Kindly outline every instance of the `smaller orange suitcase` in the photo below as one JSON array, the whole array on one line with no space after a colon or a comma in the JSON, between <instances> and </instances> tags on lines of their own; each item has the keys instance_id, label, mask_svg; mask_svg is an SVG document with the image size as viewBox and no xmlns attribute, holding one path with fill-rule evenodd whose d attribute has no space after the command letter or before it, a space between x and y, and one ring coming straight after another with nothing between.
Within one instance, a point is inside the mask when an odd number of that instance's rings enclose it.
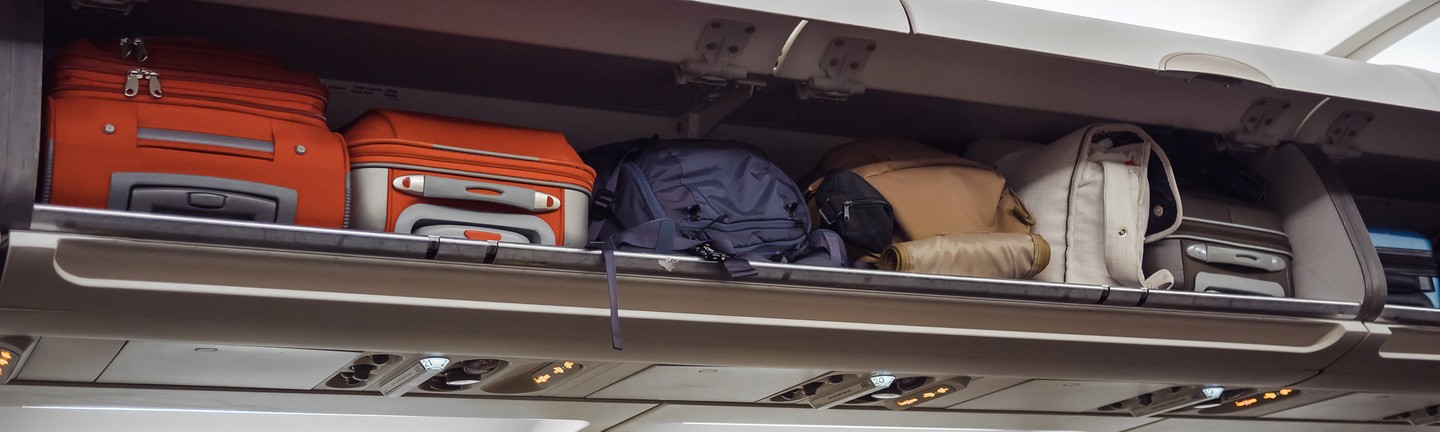
<instances>
[{"instance_id":1,"label":"smaller orange suitcase","mask_svg":"<svg viewBox=\"0 0 1440 432\"><path fill-rule=\"evenodd\" d=\"M345 133L350 151L352 196L352 228L439 236L582 247L587 241L589 195L596 175L581 159L560 133L424 114L376 109L359 118Z\"/></svg>"}]
</instances>

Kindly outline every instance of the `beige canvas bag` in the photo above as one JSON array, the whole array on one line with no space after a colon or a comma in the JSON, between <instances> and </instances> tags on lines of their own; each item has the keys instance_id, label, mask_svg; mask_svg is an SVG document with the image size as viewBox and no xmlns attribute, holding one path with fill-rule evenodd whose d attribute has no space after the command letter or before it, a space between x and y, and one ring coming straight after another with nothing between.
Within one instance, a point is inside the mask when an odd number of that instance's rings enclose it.
<instances>
[{"instance_id":1,"label":"beige canvas bag","mask_svg":"<svg viewBox=\"0 0 1440 432\"><path fill-rule=\"evenodd\" d=\"M851 257L874 263L881 269L908 272L1011 279L1030 279L1048 265L1050 250L1045 240L1031 231L1034 220L1023 204L993 167L968 160L916 142L893 139L856 141L837 148L826 154L810 176L806 196L817 223L823 225L828 219L819 211L816 198L824 181L839 181L825 174L845 170L881 195L893 211L893 236L889 237L888 247L872 250L857 246L847 239Z\"/></svg>"},{"instance_id":2,"label":"beige canvas bag","mask_svg":"<svg viewBox=\"0 0 1440 432\"><path fill-rule=\"evenodd\" d=\"M1168 210L1150 205L1150 186L1147 169L1163 169L1169 195L1178 191L1168 158L1150 136L1137 126L1125 124L1098 124L1083 128L1047 146L1021 142L988 140L974 143L966 155L972 159L993 163L1035 216L1035 231L1051 243L1052 263L1035 278L1047 281L1167 289L1173 282L1173 276L1163 270L1147 277L1140 268L1144 244L1161 239L1177 229L1181 210L1179 197L1175 196L1175 225L1147 231L1150 213ZM1149 163L1151 153L1159 162L1157 167Z\"/></svg>"}]
</instances>

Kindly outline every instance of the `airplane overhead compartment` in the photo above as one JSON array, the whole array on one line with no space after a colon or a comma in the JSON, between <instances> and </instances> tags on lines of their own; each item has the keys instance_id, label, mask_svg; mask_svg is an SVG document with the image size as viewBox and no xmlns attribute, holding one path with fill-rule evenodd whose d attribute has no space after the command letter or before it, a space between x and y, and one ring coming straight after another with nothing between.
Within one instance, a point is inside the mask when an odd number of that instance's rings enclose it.
<instances>
[{"instance_id":1,"label":"airplane overhead compartment","mask_svg":"<svg viewBox=\"0 0 1440 432\"><path fill-rule=\"evenodd\" d=\"M496 356L843 370L893 370L916 373L1283 386L1310 377L1363 337L1363 326L1354 321L1106 306L1106 287L911 275L857 270L819 269L780 264L757 264L762 274L737 282L724 277L718 265L690 258L621 253L621 316L626 348L615 352L609 344L604 276L598 252L472 241L431 240L416 236L353 236L345 232L252 224L191 221L176 217L119 214L42 206L36 225L55 232L14 232L0 292L0 327L22 334L109 339L204 340L216 343L368 351L488 353ZM1274 300L1276 313L1339 315L1352 306L1337 302ZM174 241L199 230L224 233L226 248ZM429 247L419 251L399 237L411 238ZM1244 306L1250 299L1229 297L1224 303ZM357 253L339 253L354 241ZM1230 366L1219 370L1209 367L1219 360ZM1245 307L1267 309L1263 302Z\"/></svg>"},{"instance_id":2,"label":"airplane overhead compartment","mask_svg":"<svg viewBox=\"0 0 1440 432\"><path fill-rule=\"evenodd\" d=\"M1274 175L1268 208L1280 216L1297 257L1294 299L757 264L759 275L732 281L714 264L688 257L619 253L622 351L611 350L603 266L596 251L384 233L267 225L38 205L28 229L10 230L0 290L0 333L32 335L53 347L69 338L148 343L204 342L278 350L310 349L363 357L384 353L476 353L491 359L577 359L596 362L587 376L648 378L608 388L593 381L542 396L635 399L684 393L662 385L668 377L727 367L699 382L738 386L783 375L784 384L683 400L760 404L802 375L881 370L938 377L981 377L978 387L1001 398L938 404L906 414L913 427L937 427L957 418L982 428L1015 411L1034 412L1006 428L1122 430L1162 425L1092 410L1106 403L1185 384L1273 388L1305 383L1309 389L1440 392L1390 371L1419 370L1434 362L1430 317L1408 312L1374 324L1385 297L1347 191L1334 185L1319 147L1340 158L1350 149L1440 161L1429 142L1440 105L1413 72L1391 81L1393 69L1167 33L1133 50L1105 48L1136 28L978 1L848 0L843 2L677 1L386 2L217 0L144 5L127 19L93 20L58 7L47 10L47 48L57 49L75 38L128 35L137 30L205 37L275 53L297 68L316 71L331 89L329 121L337 129L368 108L400 107L562 131L578 149L650 134L675 135L696 102L743 85L754 91L712 135L759 143L792 176L805 172L825 150L856 137L895 136L924 140L955 151L976 138L1007 138L1046 142L1088 123L1119 121L1258 137L1243 162ZM774 400L774 406L692 411L683 403L667 405L613 430L644 430L678 420L702 423L658 430L721 430L729 418L788 418L783 423L881 426L879 404L816 414ZM678 86L673 73L685 62L703 62L733 79L716 86ZM732 55L707 55L707 36L738 42ZM476 388L450 394L459 397L523 397ZM1321 88L1348 74L1368 77L1342 89ZM67 364L100 375L108 364L70 360ZM1044 407L1019 406L1036 394L1052 395ZM58 367L38 377L73 377L77 371ZM369 387L327 386L315 390L360 393ZM329 367L321 377L346 382Z\"/></svg>"},{"instance_id":3,"label":"airplane overhead compartment","mask_svg":"<svg viewBox=\"0 0 1440 432\"><path fill-rule=\"evenodd\" d=\"M1440 372L1436 371L1440 363L1440 332L1435 326L1440 320L1440 312L1430 309L1388 305L1382 317L1386 322L1366 323L1368 334L1358 346L1318 376L1305 382L1304 385L1317 388L1360 390L1364 391L1433 394L1440 393Z\"/></svg>"}]
</instances>

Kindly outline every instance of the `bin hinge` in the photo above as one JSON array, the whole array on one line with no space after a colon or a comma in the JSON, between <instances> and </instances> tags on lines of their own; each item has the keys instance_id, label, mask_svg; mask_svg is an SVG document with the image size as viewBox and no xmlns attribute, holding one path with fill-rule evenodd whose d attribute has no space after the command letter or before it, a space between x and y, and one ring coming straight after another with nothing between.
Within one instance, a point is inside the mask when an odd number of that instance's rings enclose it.
<instances>
[{"instance_id":1,"label":"bin hinge","mask_svg":"<svg viewBox=\"0 0 1440 432\"><path fill-rule=\"evenodd\" d=\"M751 36L756 30L754 25L739 21L723 19L713 19L706 24L695 47L703 58L683 61L674 71L675 82L680 85L697 84L716 86L726 86L735 80L742 79L748 76L748 71L731 63L735 58L744 53L745 48Z\"/></svg>"},{"instance_id":2,"label":"bin hinge","mask_svg":"<svg viewBox=\"0 0 1440 432\"><path fill-rule=\"evenodd\" d=\"M1267 97L1263 97L1254 101L1249 108L1240 119L1240 128L1225 134L1224 138L1220 143L1221 150L1252 152L1278 146L1281 142L1274 131L1279 120L1292 105L1290 101L1282 99Z\"/></svg>"},{"instance_id":3,"label":"bin hinge","mask_svg":"<svg viewBox=\"0 0 1440 432\"><path fill-rule=\"evenodd\" d=\"M863 71L871 55L876 49L876 42L871 40L847 37L837 37L832 39L820 60L820 66L823 76L815 76L798 85L798 95L801 100L810 100L815 99L827 101L843 102L853 95L863 94L865 90L864 84L856 80L856 76Z\"/></svg>"},{"instance_id":4,"label":"bin hinge","mask_svg":"<svg viewBox=\"0 0 1440 432\"><path fill-rule=\"evenodd\" d=\"M1339 161L1360 156L1362 152L1357 143L1358 137L1363 131L1374 119L1374 113L1352 110L1346 110L1339 115L1326 132L1326 140L1322 146L1322 151L1333 161Z\"/></svg>"},{"instance_id":5,"label":"bin hinge","mask_svg":"<svg viewBox=\"0 0 1440 432\"><path fill-rule=\"evenodd\" d=\"M133 10L137 4L146 3L150 0L71 0L70 2L72 9L79 10L91 10L106 13L117 13L121 15L129 15Z\"/></svg>"},{"instance_id":6,"label":"bin hinge","mask_svg":"<svg viewBox=\"0 0 1440 432\"><path fill-rule=\"evenodd\" d=\"M681 134L686 138L705 138L720 123L754 95L756 89L766 86L763 82L747 80L738 80L734 85L719 89L705 96L701 101L690 108L681 117L677 126L677 132Z\"/></svg>"}]
</instances>

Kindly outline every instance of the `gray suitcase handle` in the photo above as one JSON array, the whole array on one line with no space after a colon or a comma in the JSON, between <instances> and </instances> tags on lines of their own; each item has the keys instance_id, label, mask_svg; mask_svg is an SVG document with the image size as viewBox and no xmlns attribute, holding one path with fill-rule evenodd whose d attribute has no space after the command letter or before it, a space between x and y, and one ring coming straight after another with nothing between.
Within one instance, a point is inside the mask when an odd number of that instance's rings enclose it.
<instances>
[{"instance_id":1,"label":"gray suitcase handle","mask_svg":"<svg viewBox=\"0 0 1440 432\"><path fill-rule=\"evenodd\" d=\"M404 193L428 198L451 199L496 203L510 206L538 213L558 210L562 201L555 196L527 188L479 181L454 179L450 178L415 174L397 177L391 182L394 188ZM492 193L478 193L473 190L487 191Z\"/></svg>"},{"instance_id":2,"label":"gray suitcase handle","mask_svg":"<svg viewBox=\"0 0 1440 432\"><path fill-rule=\"evenodd\" d=\"M1286 266L1284 259L1277 255L1252 250L1207 244L1194 244L1186 248L1186 254L1192 258L1203 262L1215 264L1225 264L1241 266L1269 272L1276 272L1284 270Z\"/></svg>"}]
</instances>

